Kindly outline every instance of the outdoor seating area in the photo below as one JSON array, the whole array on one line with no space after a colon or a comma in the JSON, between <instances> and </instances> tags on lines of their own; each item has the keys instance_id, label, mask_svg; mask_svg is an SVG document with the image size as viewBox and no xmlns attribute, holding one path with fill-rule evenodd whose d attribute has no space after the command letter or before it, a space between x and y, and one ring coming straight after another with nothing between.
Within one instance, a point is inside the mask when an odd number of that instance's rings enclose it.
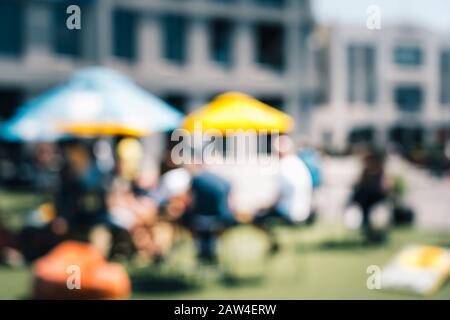
<instances>
[{"instance_id":1,"label":"outdoor seating area","mask_svg":"<svg viewBox=\"0 0 450 320\"><path fill-rule=\"evenodd\" d=\"M369 265L385 264L393 253L423 236L409 229L414 220L414 212L403 204L404 186L376 184L391 178L384 171L384 156L368 150L362 162L360 179L341 205L340 218L327 220L322 203L316 199L323 196L329 179L320 167L319 150L298 148L287 135L295 124L289 116L247 95L231 92L215 97L211 103L185 117L174 108L143 90L119 73L103 68L93 68L77 72L64 84L27 102L2 129L2 139L27 144L36 150L34 161L38 172L35 189L27 191L33 200L22 207L15 200L2 210L2 239L2 259L18 277L29 281L28 297L41 298L112 299L161 294L171 297L201 296L205 287L221 292L228 286L239 292L265 286L273 279L296 280L299 287L285 293L287 299L297 291L304 292L306 298L315 296L301 288L319 271L331 274L313 260L332 259L338 267L351 252L368 256L354 260L361 278ZM160 168L144 147L143 141L159 133L173 132L163 148ZM436 246L445 245L445 235L436 234L425 243ZM279 297L277 292L267 291L261 297ZM86 289L68 290L70 276L74 277L72 286ZM318 284L325 287L328 276L322 275ZM359 292L358 288L349 286L349 297ZM83 280L77 280L77 271L85 274ZM9 198L2 195L0 205ZM21 213L3 214L3 210Z\"/></svg>"},{"instance_id":2,"label":"outdoor seating area","mask_svg":"<svg viewBox=\"0 0 450 320\"><path fill-rule=\"evenodd\" d=\"M450 23L443 14L450 5L440 1L380 0L373 4L344 0L338 4L325 0L163 0L76 0L0 0L0 300L158 300L145 305L153 318L181 317L204 318L222 315L297 315L290 308L303 311L302 306L279 300L450 300ZM236 303L240 299L269 301Z\"/></svg>"}]
</instances>

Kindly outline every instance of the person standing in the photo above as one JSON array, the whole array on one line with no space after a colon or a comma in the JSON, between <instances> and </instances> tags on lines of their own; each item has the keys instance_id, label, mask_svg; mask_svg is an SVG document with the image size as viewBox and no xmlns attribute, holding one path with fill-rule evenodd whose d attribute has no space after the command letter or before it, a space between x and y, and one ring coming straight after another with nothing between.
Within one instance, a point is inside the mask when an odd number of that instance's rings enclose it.
<instances>
[{"instance_id":1,"label":"person standing","mask_svg":"<svg viewBox=\"0 0 450 320\"><path fill-rule=\"evenodd\" d=\"M363 157L363 167L359 178L353 188L353 192L349 202L356 204L361 209L362 215L362 230L366 238L370 242L381 242L387 237L384 229L377 230L374 226L373 217L375 208L383 203L387 199L391 189L391 183L389 179L387 179L384 168L384 157L381 153L371 150Z\"/></svg>"}]
</instances>

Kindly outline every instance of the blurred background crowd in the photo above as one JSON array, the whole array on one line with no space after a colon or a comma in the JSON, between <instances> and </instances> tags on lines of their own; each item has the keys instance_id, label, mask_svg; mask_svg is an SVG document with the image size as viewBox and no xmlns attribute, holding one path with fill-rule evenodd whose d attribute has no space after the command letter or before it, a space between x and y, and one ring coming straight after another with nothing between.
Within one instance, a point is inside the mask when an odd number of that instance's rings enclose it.
<instances>
[{"instance_id":1,"label":"blurred background crowd","mask_svg":"<svg viewBox=\"0 0 450 320\"><path fill-rule=\"evenodd\" d=\"M431 0L429 12L425 1L399 1L396 6L381 0L374 17L366 10L372 3L345 1L339 9L324 1L288 0L73 0L1 0L0 5L0 261L9 267L0 267L0 298L36 297L55 298L193 297L236 298L378 298L366 286L367 266L382 265L405 245L420 244L449 251L450 227L450 28L432 15L450 9L447 3ZM192 162L179 164L172 157L178 141L173 138L179 128L191 133L196 122L219 133L213 140L223 142L214 156L231 162L207 163L203 146L189 146ZM229 142L240 134L225 135L226 129L253 129L256 141L265 141L249 153L249 159L270 159L274 161L236 163L231 158L242 149L230 150ZM67 271L59 267L73 264L91 270L82 295L66 288ZM80 7L80 29L68 29L66 7L75 4ZM432 297L450 299L448 284ZM380 19L381 29L370 29L366 19ZM380 297L406 298L402 294L386 293ZM433 249L426 256L445 254ZM349 19L345 13L356 13L356 20ZM102 283L100 274L112 284ZM265 164L274 170L260 170Z\"/></svg>"}]
</instances>

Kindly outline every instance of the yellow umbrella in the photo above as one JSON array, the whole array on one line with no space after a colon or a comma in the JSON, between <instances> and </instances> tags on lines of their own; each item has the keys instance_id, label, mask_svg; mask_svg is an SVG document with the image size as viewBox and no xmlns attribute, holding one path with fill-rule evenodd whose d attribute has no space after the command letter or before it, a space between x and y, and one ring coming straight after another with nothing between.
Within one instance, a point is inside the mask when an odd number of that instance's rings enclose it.
<instances>
[{"instance_id":1,"label":"yellow umbrella","mask_svg":"<svg viewBox=\"0 0 450 320\"><path fill-rule=\"evenodd\" d=\"M203 131L212 129L219 130L222 134L226 134L227 130L247 130L252 129L258 132L275 130L284 133L292 130L294 123L293 119L288 115L257 100L250 96L237 92L229 92L218 96L211 102L200 109L188 115L185 119L184 124L184 128L192 133L200 124Z\"/></svg>"},{"instance_id":2,"label":"yellow umbrella","mask_svg":"<svg viewBox=\"0 0 450 320\"><path fill-rule=\"evenodd\" d=\"M73 135L80 136L91 136L104 135L108 136L113 135L120 135L136 137L141 137L149 135L151 131L136 129L118 124L110 123L100 124L87 122L83 123L78 123L67 125L62 125L61 128L63 132Z\"/></svg>"}]
</instances>

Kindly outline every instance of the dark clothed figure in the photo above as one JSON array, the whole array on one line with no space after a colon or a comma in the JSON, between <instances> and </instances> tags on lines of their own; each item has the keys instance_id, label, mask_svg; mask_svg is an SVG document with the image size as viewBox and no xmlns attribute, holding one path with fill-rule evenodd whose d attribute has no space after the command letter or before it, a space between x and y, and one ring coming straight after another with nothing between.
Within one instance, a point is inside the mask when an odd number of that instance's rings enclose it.
<instances>
[{"instance_id":1,"label":"dark clothed figure","mask_svg":"<svg viewBox=\"0 0 450 320\"><path fill-rule=\"evenodd\" d=\"M196 239L200 257L211 261L215 256L215 245L218 232L222 230L233 223L232 213L229 207L229 198L231 187L227 181L218 175L204 171L193 177L191 191L192 201L184 217L184 221L187 227L193 232Z\"/></svg>"},{"instance_id":2,"label":"dark clothed figure","mask_svg":"<svg viewBox=\"0 0 450 320\"><path fill-rule=\"evenodd\" d=\"M370 154L365 157L364 162L364 166L360 178L354 187L352 200L360 206L363 212L363 223L365 226L368 222L369 214L371 209L374 205L387 198L387 192L384 181L385 177L383 165L383 159L381 155L375 154Z\"/></svg>"},{"instance_id":3,"label":"dark clothed figure","mask_svg":"<svg viewBox=\"0 0 450 320\"><path fill-rule=\"evenodd\" d=\"M105 222L107 214L106 199L106 190L101 172L92 164L87 171L81 175L77 175L68 168L63 169L61 187L56 200L56 205L58 216L65 217L69 224L91 225L98 223Z\"/></svg>"}]
</instances>

